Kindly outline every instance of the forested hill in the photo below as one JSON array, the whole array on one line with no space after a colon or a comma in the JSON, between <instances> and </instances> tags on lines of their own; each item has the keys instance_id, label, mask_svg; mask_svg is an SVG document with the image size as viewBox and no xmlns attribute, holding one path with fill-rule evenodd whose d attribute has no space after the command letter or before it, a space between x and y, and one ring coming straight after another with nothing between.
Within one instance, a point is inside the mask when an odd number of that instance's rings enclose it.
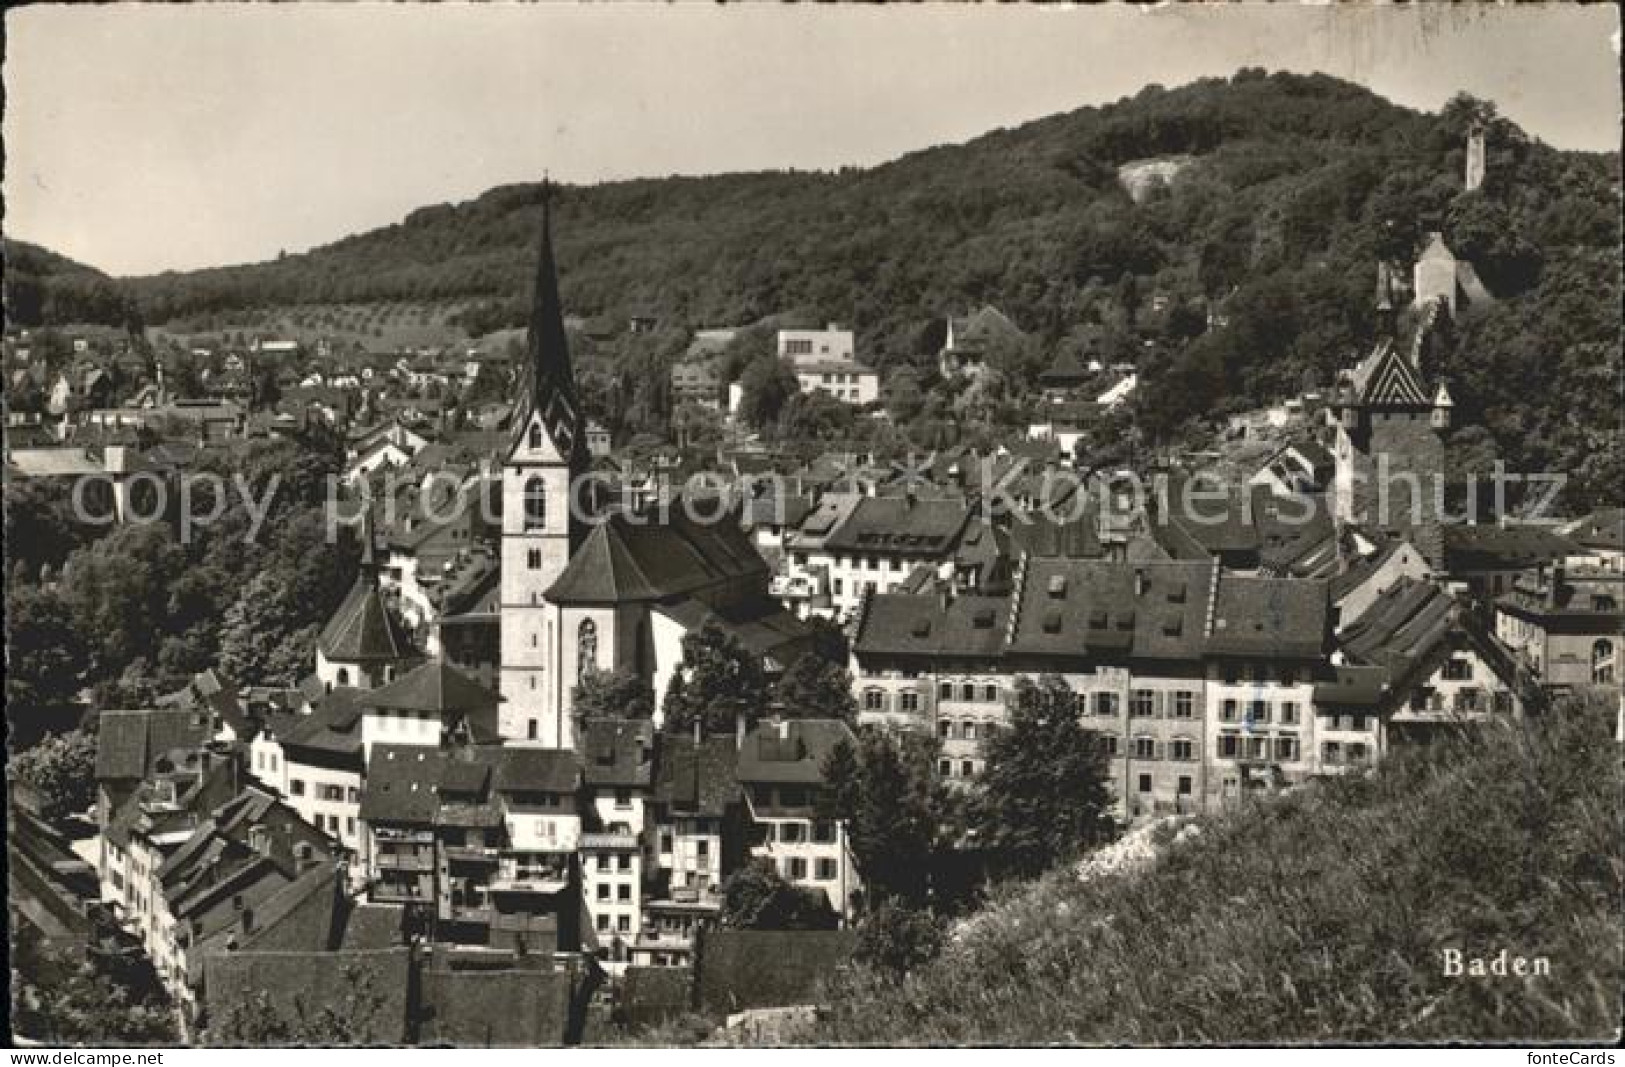
<instances>
[{"instance_id":1,"label":"forested hill","mask_svg":"<svg viewBox=\"0 0 1625 1067\"><path fill-rule=\"evenodd\" d=\"M991 302L1039 342L989 392L987 414L961 412L960 425L995 424L1022 406L1039 368L1087 322L1100 325L1089 342L1142 363L1137 423L1151 438L1168 439L1203 417L1287 395L1311 377L1323 383L1369 344L1377 260L1386 256L1405 275L1426 231L1440 229L1502 302L1474 312L1437 356L1457 400L1458 424L1489 427L1462 444L1474 460L1498 453L1527 470L1619 464L1615 390L1598 385L1619 380L1619 155L1561 152L1531 139L1484 102L1458 96L1437 115L1411 111L1340 79L1249 70L1172 89L1153 86L1113 104L1076 110L866 169L637 180L563 190L556 229L564 298L572 313L622 325L630 315L658 316L681 352L681 327L751 323L770 315L854 324L863 357L888 373L931 352L941 316ZM127 280L147 321L200 329L256 319L243 313L302 304L412 302L460 305L459 321L473 333L521 322L539 219L538 184L496 188L469 203L423 207L398 224L261 264ZM1488 178L1478 192L1463 192L1466 133L1476 121L1488 128ZM1177 174L1131 198L1118 171L1138 161L1166 161ZM1205 301L1223 299L1228 329L1205 331ZM659 380L658 363L633 377ZM1606 486L1606 469L1585 476Z\"/></svg>"},{"instance_id":2,"label":"forested hill","mask_svg":"<svg viewBox=\"0 0 1625 1067\"><path fill-rule=\"evenodd\" d=\"M4 276L4 303L7 322L28 326L68 323L88 323L118 326L130 325L136 310L128 287L116 282L100 271L33 244L6 238L3 244Z\"/></svg>"}]
</instances>

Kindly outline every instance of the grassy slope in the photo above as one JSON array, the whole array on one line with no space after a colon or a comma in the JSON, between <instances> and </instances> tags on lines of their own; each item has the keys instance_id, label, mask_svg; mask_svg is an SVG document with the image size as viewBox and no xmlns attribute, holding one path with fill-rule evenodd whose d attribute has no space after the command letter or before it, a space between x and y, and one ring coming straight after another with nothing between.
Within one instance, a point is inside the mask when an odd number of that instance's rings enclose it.
<instances>
[{"instance_id":1,"label":"grassy slope","mask_svg":"<svg viewBox=\"0 0 1625 1067\"><path fill-rule=\"evenodd\" d=\"M807 1041L853 1043L1136 1043L1552 1041L1613 1040L1618 1035L1621 979L1622 810L1620 748L1610 740L1611 713L1573 713L1574 718L1528 729L1509 725L1480 738L1394 759L1368 778L1331 783L1208 821L1194 840L1173 845L1149 871L1080 882L1059 874L1005 896L944 956L901 984L860 976L838 995L832 1014ZM1443 947L1489 956L1504 945L1515 954L1550 957L1552 978L1450 981L1440 973Z\"/></svg>"}]
</instances>

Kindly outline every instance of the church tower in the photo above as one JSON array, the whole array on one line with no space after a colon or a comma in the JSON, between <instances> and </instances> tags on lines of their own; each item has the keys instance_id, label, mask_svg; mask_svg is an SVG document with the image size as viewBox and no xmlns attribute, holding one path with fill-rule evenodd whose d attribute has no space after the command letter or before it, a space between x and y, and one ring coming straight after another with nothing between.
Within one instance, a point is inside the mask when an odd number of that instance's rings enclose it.
<instances>
[{"instance_id":1,"label":"church tower","mask_svg":"<svg viewBox=\"0 0 1625 1067\"><path fill-rule=\"evenodd\" d=\"M512 435L503 469L502 549L500 587L500 682L499 731L506 740L552 748L573 748L573 730L564 709L568 699L560 669L562 637L558 609L547 602L544 594L564 570L584 531L584 524L572 513L571 486L586 464L584 433L564 327L551 239L551 189L544 187L542 232L527 346L512 423Z\"/></svg>"}]
</instances>

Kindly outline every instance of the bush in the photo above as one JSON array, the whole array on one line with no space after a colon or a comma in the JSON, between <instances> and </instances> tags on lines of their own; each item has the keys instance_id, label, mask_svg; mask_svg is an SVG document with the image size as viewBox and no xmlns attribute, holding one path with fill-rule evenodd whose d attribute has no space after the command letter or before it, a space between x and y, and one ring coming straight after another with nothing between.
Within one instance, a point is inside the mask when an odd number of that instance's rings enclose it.
<instances>
[{"instance_id":1,"label":"bush","mask_svg":"<svg viewBox=\"0 0 1625 1067\"><path fill-rule=\"evenodd\" d=\"M1199 833L1166 849L1150 869L1080 881L1068 870L1014 891L959 930L939 959L900 982L884 968L869 967L844 988L811 1041L1023 1044L1049 1042L1158 1044L1344 1042L1577 1042L1615 1039L1621 986L1621 893L1625 879L1619 749L1611 737L1615 710L1573 704L1539 721L1501 721L1421 749L1396 752L1370 775L1328 780L1203 821ZM1552 978L1473 981L1443 975L1444 949L1491 957L1504 946L1512 954L1549 959Z\"/></svg>"}]
</instances>

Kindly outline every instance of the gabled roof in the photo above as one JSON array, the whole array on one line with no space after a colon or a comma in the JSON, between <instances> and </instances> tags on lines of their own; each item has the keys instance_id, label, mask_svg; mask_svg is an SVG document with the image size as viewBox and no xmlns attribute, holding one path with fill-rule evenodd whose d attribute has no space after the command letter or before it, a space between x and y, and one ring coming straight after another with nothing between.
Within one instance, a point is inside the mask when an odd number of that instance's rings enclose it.
<instances>
[{"instance_id":1,"label":"gabled roof","mask_svg":"<svg viewBox=\"0 0 1625 1067\"><path fill-rule=\"evenodd\" d=\"M688 735L662 735L658 753L653 794L654 800L679 813L701 817L721 818L740 797L737 771L738 753L733 737L709 737L697 742Z\"/></svg>"},{"instance_id":2,"label":"gabled roof","mask_svg":"<svg viewBox=\"0 0 1625 1067\"><path fill-rule=\"evenodd\" d=\"M580 767L574 751L517 747L499 749L492 789L500 793L530 792L573 793L581 781Z\"/></svg>"},{"instance_id":3,"label":"gabled roof","mask_svg":"<svg viewBox=\"0 0 1625 1067\"><path fill-rule=\"evenodd\" d=\"M97 739L96 776L98 780L127 780L145 778L157 758L170 750L200 747L209 737L208 717L193 709L157 710L106 711L100 715Z\"/></svg>"},{"instance_id":4,"label":"gabled roof","mask_svg":"<svg viewBox=\"0 0 1625 1067\"><path fill-rule=\"evenodd\" d=\"M829 755L842 740L855 746L855 738L847 724L837 719L768 720L758 724L746 738L739 751L738 776L742 783L769 783L814 784L823 782L822 766Z\"/></svg>"},{"instance_id":5,"label":"gabled roof","mask_svg":"<svg viewBox=\"0 0 1625 1067\"><path fill-rule=\"evenodd\" d=\"M1603 508L1586 517L1568 529L1567 536L1580 545L1588 548L1625 549L1625 508Z\"/></svg>"},{"instance_id":6,"label":"gabled roof","mask_svg":"<svg viewBox=\"0 0 1625 1067\"><path fill-rule=\"evenodd\" d=\"M584 779L589 786L644 787L651 783L654 746L653 724L647 720L593 718L584 723Z\"/></svg>"},{"instance_id":7,"label":"gabled roof","mask_svg":"<svg viewBox=\"0 0 1625 1067\"><path fill-rule=\"evenodd\" d=\"M1573 540L1548 527L1530 524L1484 525L1454 525L1442 527L1445 567L1449 573L1484 569L1501 570L1525 569L1581 552L1580 546Z\"/></svg>"},{"instance_id":8,"label":"gabled roof","mask_svg":"<svg viewBox=\"0 0 1625 1067\"><path fill-rule=\"evenodd\" d=\"M358 702L364 707L433 712L443 714L476 711L494 707L503 698L441 661L433 661L421 665L395 681L360 698Z\"/></svg>"},{"instance_id":9,"label":"gabled roof","mask_svg":"<svg viewBox=\"0 0 1625 1067\"><path fill-rule=\"evenodd\" d=\"M946 656L975 658L999 656L1008 626L1010 598L1005 596L962 595L944 604L937 596L890 593L871 596L853 645L858 654Z\"/></svg>"},{"instance_id":10,"label":"gabled roof","mask_svg":"<svg viewBox=\"0 0 1625 1067\"><path fill-rule=\"evenodd\" d=\"M1403 353L1389 340L1385 340L1353 370L1353 378L1358 402L1366 406L1379 407L1431 407L1431 395L1420 379L1417 370Z\"/></svg>"},{"instance_id":11,"label":"gabled roof","mask_svg":"<svg viewBox=\"0 0 1625 1067\"><path fill-rule=\"evenodd\" d=\"M666 600L743 579L765 582L768 567L737 523L726 519L705 525L688 518L681 506L674 506L666 519L653 515L635 520L620 511L596 526L545 595L555 604L614 604Z\"/></svg>"},{"instance_id":12,"label":"gabled roof","mask_svg":"<svg viewBox=\"0 0 1625 1067\"><path fill-rule=\"evenodd\" d=\"M1253 577L1224 573L1220 576L1212 630L1206 645L1210 654L1235 656L1318 658L1327 651L1329 636L1329 590L1327 582L1319 580Z\"/></svg>"},{"instance_id":13,"label":"gabled roof","mask_svg":"<svg viewBox=\"0 0 1625 1067\"><path fill-rule=\"evenodd\" d=\"M449 757L440 750L418 746L396 745L374 745L371 752L359 815L362 819L372 823L384 822L432 825L439 805L438 790L442 771Z\"/></svg>"},{"instance_id":14,"label":"gabled roof","mask_svg":"<svg viewBox=\"0 0 1625 1067\"><path fill-rule=\"evenodd\" d=\"M856 553L877 552L936 555L952 550L969 520L973 508L962 500L925 500L906 497L864 497L824 542L825 550Z\"/></svg>"}]
</instances>

